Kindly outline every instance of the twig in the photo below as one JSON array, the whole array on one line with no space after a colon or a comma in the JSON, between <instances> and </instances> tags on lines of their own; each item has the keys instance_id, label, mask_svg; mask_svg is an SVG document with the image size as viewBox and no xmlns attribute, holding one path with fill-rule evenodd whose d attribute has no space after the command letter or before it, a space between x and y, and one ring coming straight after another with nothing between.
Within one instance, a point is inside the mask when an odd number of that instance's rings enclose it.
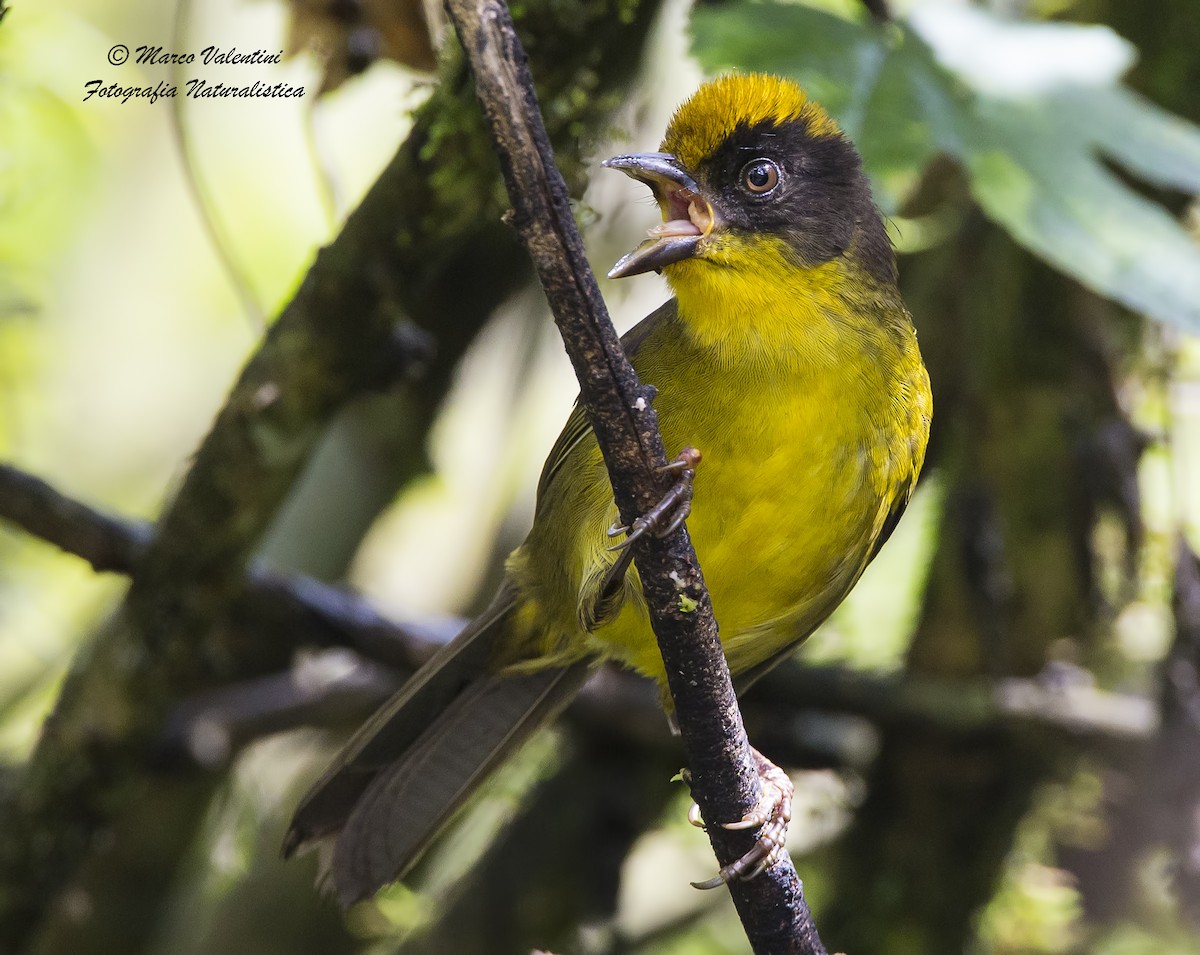
<instances>
[{"instance_id":1,"label":"twig","mask_svg":"<svg viewBox=\"0 0 1200 955\"><path fill-rule=\"evenodd\" d=\"M84 559L100 572L113 571L131 574L153 534L150 526L108 516L60 493L43 480L8 464L0 463L0 518L10 521L29 533Z\"/></svg>"},{"instance_id":2,"label":"twig","mask_svg":"<svg viewBox=\"0 0 1200 955\"><path fill-rule=\"evenodd\" d=\"M188 97L179 96L172 99L169 110L171 132L180 154L184 183L209 244L238 299L252 331L259 335L266 328L266 316L256 294L244 263L239 258L229 235L221 223L214 198L203 178L199 158L185 120L184 112ZM173 50L187 49L187 27L192 11L192 0L178 0L174 5L170 38ZM175 61L170 69L170 80L177 88L187 85L182 62Z\"/></svg>"},{"instance_id":3,"label":"twig","mask_svg":"<svg viewBox=\"0 0 1200 955\"><path fill-rule=\"evenodd\" d=\"M328 726L359 721L391 695L403 681L395 671L364 661L343 649L313 656L286 673L252 679L197 696L178 706L171 714L155 749L165 763L174 765L182 756L208 770L224 767L239 750L257 739L301 726Z\"/></svg>"},{"instance_id":4,"label":"twig","mask_svg":"<svg viewBox=\"0 0 1200 955\"><path fill-rule=\"evenodd\" d=\"M807 666L792 664L779 667L755 686L754 704L783 714L795 712L800 701L804 708L862 716L878 727L918 725L961 737L1003 729L1017 731L1030 727L1053 732L1064 738L1085 739L1104 744L1143 744L1153 736L1159 725L1158 706L1146 697L1104 691L1092 685L1090 673L1076 668L1065 674L1057 666L1033 678L1009 678L996 681L936 678L919 674L882 675L843 666Z\"/></svg>"},{"instance_id":5,"label":"twig","mask_svg":"<svg viewBox=\"0 0 1200 955\"><path fill-rule=\"evenodd\" d=\"M366 658L411 672L421 665L441 638L454 633L430 634L433 624L403 625L380 615L369 602L351 592L302 575L278 573L253 565L230 609L230 626L251 638L291 648L302 645L351 647ZM155 537L153 526L105 514L60 493L45 481L12 466L0 462L0 517L36 536L88 561L97 571L136 575L141 561Z\"/></svg>"},{"instance_id":6,"label":"twig","mask_svg":"<svg viewBox=\"0 0 1200 955\"><path fill-rule=\"evenodd\" d=\"M620 514L627 524L654 505L670 484L658 469L668 461L650 402L654 393L639 382L622 350L585 257L562 180L544 130L524 52L502 0L447 0L446 7L468 57L514 207L513 223L530 252L580 384L581 397L604 457ZM705 819L740 819L758 803L761 793L703 579L685 526L663 539L643 539L635 555L651 620L665 664L696 798ZM786 861L754 880L729 886L751 944L757 952L824 952L792 866ZM749 849L752 837L713 826L709 830L718 861L727 865Z\"/></svg>"}]
</instances>

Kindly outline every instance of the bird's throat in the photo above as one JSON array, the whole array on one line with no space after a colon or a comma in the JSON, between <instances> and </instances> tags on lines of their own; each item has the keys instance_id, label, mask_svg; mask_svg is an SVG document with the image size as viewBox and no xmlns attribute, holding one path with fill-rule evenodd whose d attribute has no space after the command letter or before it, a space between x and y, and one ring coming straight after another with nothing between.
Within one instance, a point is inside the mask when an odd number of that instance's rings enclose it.
<instances>
[{"instance_id":1,"label":"bird's throat","mask_svg":"<svg viewBox=\"0 0 1200 955\"><path fill-rule=\"evenodd\" d=\"M838 362L840 351L855 346L856 330L871 334L882 290L862 276L852 260L841 257L810 267L798 266L781 239L727 239L713 235L705 244L702 255L670 265L663 271L678 300L680 317L689 334L700 347L712 350L723 364L783 364L793 367L823 368Z\"/></svg>"}]
</instances>

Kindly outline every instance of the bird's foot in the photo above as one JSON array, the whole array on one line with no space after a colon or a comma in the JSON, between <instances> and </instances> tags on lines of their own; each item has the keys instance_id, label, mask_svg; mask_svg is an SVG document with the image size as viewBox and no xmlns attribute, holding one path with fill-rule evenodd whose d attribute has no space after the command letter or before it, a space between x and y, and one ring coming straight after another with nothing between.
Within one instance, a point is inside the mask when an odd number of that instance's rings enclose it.
<instances>
[{"instance_id":1,"label":"bird's foot","mask_svg":"<svg viewBox=\"0 0 1200 955\"><path fill-rule=\"evenodd\" d=\"M710 880L691 883L697 889L712 889L736 880L753 879L780 861L786 853L786 838L791 815L791 809L794 787L786 773L752 747L751 754L755 762L763 794L757 805L739 821L723 824L723 828L733 830L760 829L755 845L745 854L724 867ZM689 823L705 829L698 806L693 804L688 814Z\"/></svg>"},{"instance_id":2,"label":"bird's foot","mask_svg":"<svg viewBox=\"0 0 1200 955\"><path fill-rule=\"evenodd\" d=\"M675 459L659 470L677 472L679 477L659 502L630 525L613 524L606 532L610 538L623 534L627 535L623 541L608 548L609 552L627 549L633 542L650 532L661 538L667 536L678 528L690 514L695 470L702 457L699 450L690 446L684 448Z\"/></svg>"}]
</instances>

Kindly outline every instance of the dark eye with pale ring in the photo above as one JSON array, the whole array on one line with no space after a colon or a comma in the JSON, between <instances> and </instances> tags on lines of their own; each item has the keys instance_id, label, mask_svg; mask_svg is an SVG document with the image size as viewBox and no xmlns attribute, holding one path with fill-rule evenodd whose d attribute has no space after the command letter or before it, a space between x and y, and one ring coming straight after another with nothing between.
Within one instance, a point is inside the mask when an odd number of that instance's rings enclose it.
<instances>
[{"instance_id":1,"label":"dark eye with pale ring","mask_svg":"<svg viewBox=\"0 0 1200 955\"><path fill-rule=\"evenodd\" d=\"M758 195L764 195L775 189L780 180L779 170L775 163L767 159L760 158L751 161L744 166L741 173L742 184L750 193Z\"/></svg>"}]
</instances>

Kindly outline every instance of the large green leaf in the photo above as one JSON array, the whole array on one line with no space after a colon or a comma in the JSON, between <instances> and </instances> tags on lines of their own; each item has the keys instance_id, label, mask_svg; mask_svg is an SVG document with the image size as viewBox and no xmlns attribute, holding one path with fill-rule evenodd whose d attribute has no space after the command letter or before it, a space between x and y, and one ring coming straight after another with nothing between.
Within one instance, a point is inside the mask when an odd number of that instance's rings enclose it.
<instances>
[{"instance_id":1,"label":"large green leaf","mask_svg":"<svg viewBox=\"0 0 1200 955\"><path fill-rule=\"evenodd\" d=\"M828 107L859 146L884 211L894 210L933 153L955 156L969 174L973 193L983 210L1023 245L1096 291L1159 320L1200 332L1200 246L1163 207L1139 194L1110 169L1105 160L1153 184L1188 192L1200 192L1200 129L1131 94L1119 81L1133 59L1132 47L1105 26L1008 22L971 7L931 2L915 4L907 22L889 27L844 18L799 4L742 1L697 9L693 16L694 51L706 70L766 70L793 76Z\"/></svg>"}]
</instances>

